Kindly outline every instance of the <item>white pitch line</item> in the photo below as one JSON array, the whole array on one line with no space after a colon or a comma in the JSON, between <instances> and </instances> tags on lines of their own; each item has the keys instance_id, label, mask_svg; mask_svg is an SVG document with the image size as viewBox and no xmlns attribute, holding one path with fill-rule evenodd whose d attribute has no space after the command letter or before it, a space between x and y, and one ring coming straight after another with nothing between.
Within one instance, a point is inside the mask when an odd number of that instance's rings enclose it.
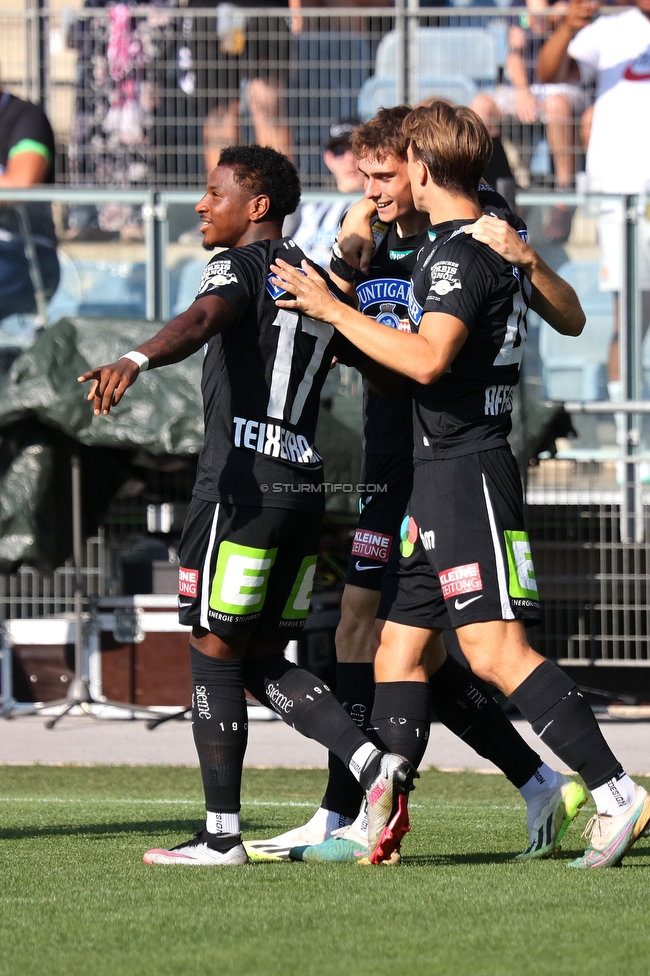
<instances>
[{"instance_id":1,"label":"white pitch line","mask_svg":"<svg viewBox=\"0 0 650 976\"><path fill-rule=\"evenodd\" d=\"M184 805L201 807L200 800L176 799L159 799L109 798L93 797L87 798L35 797L0 797L0 802L8 803L61 804L87 804L104 805L109 804L142 806L147 805L162 805L169 806ZM315 802L243 800L242 807L312 808L315 806ZM409 809L415 809L468 810L468 803L447 803L439 801L433 801L429 803L409 803ZM489 810L522 810L525 806L523 800L517 804L499 804L475 802L470 803L472 810L480 809Z\"/></svg>"}]
</instances>

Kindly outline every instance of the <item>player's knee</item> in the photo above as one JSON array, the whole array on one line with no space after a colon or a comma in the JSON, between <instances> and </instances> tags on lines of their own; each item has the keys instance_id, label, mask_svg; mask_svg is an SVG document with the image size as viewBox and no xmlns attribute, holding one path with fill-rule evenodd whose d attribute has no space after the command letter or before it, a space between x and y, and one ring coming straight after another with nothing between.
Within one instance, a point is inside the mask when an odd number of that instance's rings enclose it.
<instances>
[{"instance_id":1,"label":"player's knee","mask_svg":"<svg viewBox=\"0 0 650 976\"><path fill-rule=\"evenodd\" d=\"M424 631L413 640L411 633L405 633L403 626L387 621L377 621L376 637L378 641L375 657L375 675L378 682L426 680L425 658L428 634Z\"/></svg>"},{"instance_id":2,"label":"player's knee","mask_svg":"<svg viewBox=\"0 0 650 976\"><path fill-rule=\"evenodd\" d=\"M337 659L340 663L372 663L374 651L373 644L376 611L379 600L379 592L347 586L344 592L341 607L341 619L335 635Z\"/></svg>"}]
</instances>

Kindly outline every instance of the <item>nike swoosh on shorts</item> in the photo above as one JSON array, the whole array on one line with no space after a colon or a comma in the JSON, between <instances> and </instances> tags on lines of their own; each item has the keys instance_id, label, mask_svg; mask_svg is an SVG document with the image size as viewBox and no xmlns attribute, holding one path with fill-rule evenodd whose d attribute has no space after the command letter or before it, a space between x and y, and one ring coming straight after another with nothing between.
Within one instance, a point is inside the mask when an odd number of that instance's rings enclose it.
<instances>
[{"instance_id":1,"label":"nike swoosh on shorts","mask_svg":"<svg viewBox=\"0 0 650 976\"><path fill-rule=\"evenodd\" d=\"M460 610L464 608L470 604L482 598L483 594L480 595L461 602L457 599L455 601L454 606L456 610Z\"/></svg>"}]
</instances>

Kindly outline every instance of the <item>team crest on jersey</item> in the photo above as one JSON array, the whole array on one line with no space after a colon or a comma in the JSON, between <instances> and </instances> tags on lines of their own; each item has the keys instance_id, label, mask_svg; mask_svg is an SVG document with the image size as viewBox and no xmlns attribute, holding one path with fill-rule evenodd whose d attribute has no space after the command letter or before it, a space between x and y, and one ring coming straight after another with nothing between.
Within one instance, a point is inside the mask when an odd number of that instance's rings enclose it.
<instances>
[{"instance_id":1,"label":"team crest on jersey","mask_svg":"<svg viewBox=\"0 0 650 976\"><path fill-rule=\"evenodd\" d=\"M450 261L437 261L431 268L431 281L430 292L442 297L450 293L452 290L461 289L462 285L458 275L458 271L459 263Z\"/></svg>"},{"instance_id":2,"label":"team crest on jersey","mask_svg":"<svg viewBox=\"0 0 650 976\"><path fill-rule=\"evenodd\" d=\"M202 275L198 293L201 294L211 287L218 287L227 285L238 282L236 275L232 270L231 261L227 259L223 260L211 261L204 270Z\"/></svg>"},{"instance_id":3,"label":"team crest on jersey","mask_svg":"<svg viewBox=\"0 0 650 976\"><path fill-rule=\"evenodd\" d=\"M281 297L281 296L289 294L281 287L276 285L272 282L272 278L276 276L271 272L267 277L266 290L274 301ZM297 271L306 276L306 272L301 268L293 268ZM290 299L294 297L293 295L289 295Z\"/></svg>"},{"instance_id":4,"label":"team crest on jersey","mask_svg":"<svg viewBox=\"0 0 650 976\"><path fill-rule=\"evenodd\" d=\"M380 309L379 313L376 317L376 321L381 324L396 329L400 329L400 318L395 312L395 303L385 303L380 305Z\"/></svg>"}]
</instances>

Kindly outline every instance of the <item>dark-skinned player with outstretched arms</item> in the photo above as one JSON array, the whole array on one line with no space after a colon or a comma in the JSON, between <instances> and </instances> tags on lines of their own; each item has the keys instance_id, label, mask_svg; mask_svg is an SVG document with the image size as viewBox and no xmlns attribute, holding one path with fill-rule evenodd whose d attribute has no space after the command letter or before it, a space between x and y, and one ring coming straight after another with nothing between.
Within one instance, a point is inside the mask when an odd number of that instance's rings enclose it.
<instances>
[{"instance_id":1,"label":"dark-skinned player with outstretched arms","mask_svg":"<svg viewBox=\"0 0 650 976\"><path fill-rule=\"evenodd\" d=\"M369 859L374 863L391 860L408 825L406 797L415 773L406 759L377 749L350 718L323 682L284 659L285 644L299 635L307 615L314 577L323 510L322 461L314 443L320 393L333 357L372 373L372 363L329 325L274 305L283 292L270 283L270 266L281 255L298 268L305 254L280 232L283 218L299 204L300 188L294 164L273 149L250 146L225 149L210 176L205 194L197 206L205 248L226 247L206 265L195 302L150 339L112 364L92 369L78 379L92 384L88 396L98 417L108 415L143 370L178 362L205 346L202 386L206 435L180 546L179 621L192 627L190 647L193 694L193 732L201 768L206 804L206 826L195 837L170 850L154 849L143 855L146 863L174 865L240 865L248 862L239 827L241 775L248 734L244 686L289 724L329 748L361 783L369 808ZM336 288L323 271L326 288Z\"/></svg>"}]
</instances>

